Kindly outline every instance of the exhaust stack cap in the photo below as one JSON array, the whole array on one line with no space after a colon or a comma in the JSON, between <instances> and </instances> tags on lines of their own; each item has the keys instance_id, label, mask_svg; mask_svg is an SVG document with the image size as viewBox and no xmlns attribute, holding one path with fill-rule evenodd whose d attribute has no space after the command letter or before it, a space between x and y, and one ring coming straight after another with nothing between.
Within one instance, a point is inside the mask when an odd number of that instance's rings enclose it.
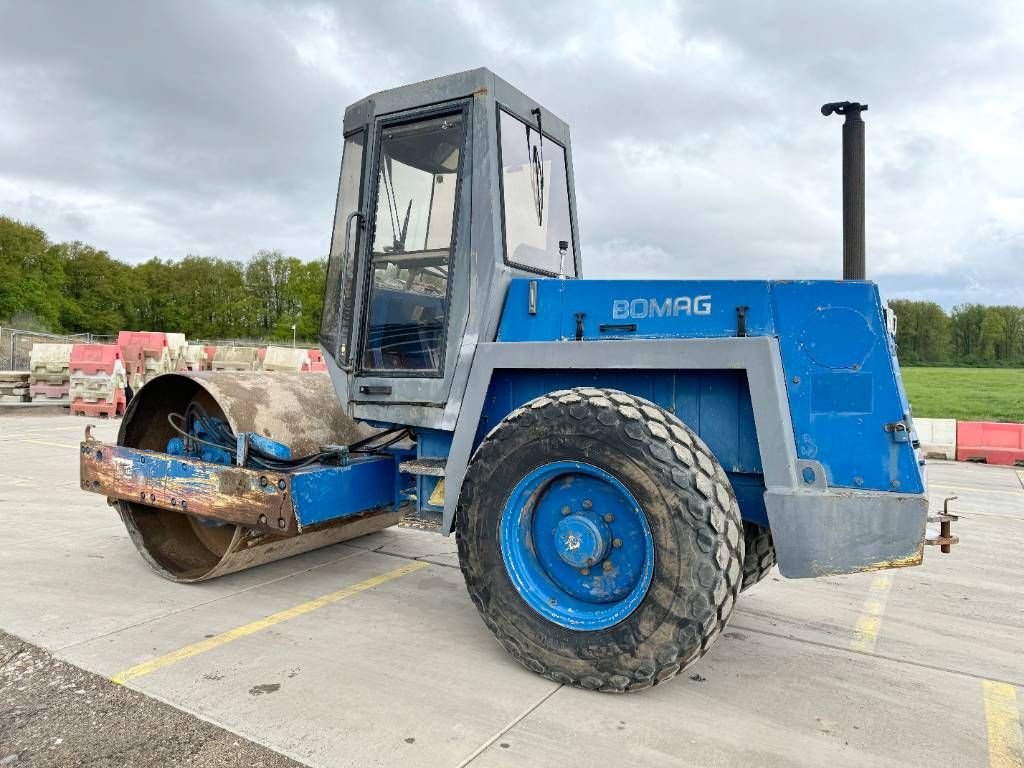
<instances>
[{"instance_id":1,"label":"exhaust stack cap","mask_svg":"<svg viewBox=\"0 0 1024 768\"><path fill-rule=\"evenodd\" d=\"M824 104L821 108L821 112L823 116L829 116L833 114L845 115L847 121L858 121L862 120L860 112L868 110L868 105L855 102L845 101L840 102L833 102Z\"/></svg>"}]
</instances>

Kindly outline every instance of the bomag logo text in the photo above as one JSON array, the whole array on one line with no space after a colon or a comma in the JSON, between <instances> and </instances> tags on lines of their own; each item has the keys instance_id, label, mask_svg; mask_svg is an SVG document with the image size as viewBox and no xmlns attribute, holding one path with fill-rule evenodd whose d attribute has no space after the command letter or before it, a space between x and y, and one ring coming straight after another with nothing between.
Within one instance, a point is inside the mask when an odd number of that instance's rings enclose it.
<instances>
[{"instance_id":1,"label":"bomag logo text","mask_svg":"<svg viewBox=\"0 0 1024 768\"><path fill-rule=\"evenodd\" d=\"M659 317L671 317L697 315L709 315L711 311L711 303L712 297L708 295L700 295L692 297L686 296L659 299L613 299L612 313L613 319L641 319Z\"/></svg>"}]
</instances>

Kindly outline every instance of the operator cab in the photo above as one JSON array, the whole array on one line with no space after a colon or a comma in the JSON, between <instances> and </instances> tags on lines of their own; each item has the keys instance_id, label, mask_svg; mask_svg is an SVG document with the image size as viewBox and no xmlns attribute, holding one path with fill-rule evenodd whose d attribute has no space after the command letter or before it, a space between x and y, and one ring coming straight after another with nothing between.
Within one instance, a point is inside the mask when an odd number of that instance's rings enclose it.
<instances>
[{"instance_id":1,"label":"operator cab","mask_svg":"<svg viewBox=\"0 0 1024 768\"><path fill-rule=\"evenodd\" d=\"M377 93L346 109L343 157L328 270L320 340L340 400L357 419L393 421L399 406L404 424L452 430L461 393L452 388L465 385L476 342L494 340L508 282L514 276L576 277L580 270L568 125L484 68Z\"/></svg>"}]
</instances>

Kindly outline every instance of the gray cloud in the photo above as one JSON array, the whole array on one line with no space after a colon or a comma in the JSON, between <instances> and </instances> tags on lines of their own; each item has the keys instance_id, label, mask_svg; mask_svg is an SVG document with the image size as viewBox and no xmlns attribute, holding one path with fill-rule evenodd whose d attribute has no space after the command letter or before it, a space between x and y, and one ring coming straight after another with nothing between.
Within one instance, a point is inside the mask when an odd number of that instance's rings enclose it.
<instances>
[{"instance_id":1,"label":"gray cloud","mask_svg":"<svg viewBox=\"0 0 1024 768\"><path fill-rule=\"evenodd\" d=\"M0 3L0 212L33 221L58 239L83 239L128 261L195 253L240 258L267 246L309 259L326 253L340 153L340 120L346 104L379 89L476 66L488 66L563 116L572 125L585 273L595 277L833 277L840 262L839 120L821 118L816 109L823 101L851 98L868 101L869 270L887 294L936 299L947 306L964 300L1024 303L1024 148L1019 140L1024 124L1024 17L1013 4L915 3L630 4L552 3L484 4L463 0L426 9L418 3L75 3Z\"/></svg>"}]
</instances>

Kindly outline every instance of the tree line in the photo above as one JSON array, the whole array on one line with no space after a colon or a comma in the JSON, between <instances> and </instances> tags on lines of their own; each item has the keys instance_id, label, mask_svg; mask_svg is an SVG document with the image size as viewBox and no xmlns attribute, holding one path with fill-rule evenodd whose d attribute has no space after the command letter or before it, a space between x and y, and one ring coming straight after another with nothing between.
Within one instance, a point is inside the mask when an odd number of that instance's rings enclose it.
<instances>
[{"instance_id":1,"label":"tree line","mask_svg":"<svg viewBox=\"0 0 1024 768\"><path fill-rule=\"evenodd\" d=\"M52 243L41 229L0 215L0 323L39 332L113 334L123 329L179 332L196 339L246 338L290 341L294 322L298 339L314 341L319 327L326 271L326 259L306 263L275 250L260 251L246 262L191 255L175 262L154 258L133 266L112 258L108 253L80 242Z\"/></svg>"},{"instance_id":2,"label":"tree line","mask_svg":"<svg viewBox=\"0 0 1024 768\"><path fill-rule=\"evenodd\" d=\"M954 306L948 315L937 303L925 301L893 300L888 303L897 316L897 345L901 363L907 365L937 365L941 364L987 366L1024 366L1024 307L1012 306L988 306L967 303Z\"/></svg>"},{"instance_id":3,"label":"tree line","mask_svg":"<svg viewBox=\"0 0 1024 768\"><path fill-rule=\"evenodd\" d=\"M0 324L40 331L110 335L124 329L177 331L197 339L241 338L290 340L292 323L300 340L313 341L319 327L327 260L304 262L276 251L260 251L246 262L190 255L178 261L151 260L132 266L81 242L53 244L41 229L0 215ZM903 365L967 365L1024 366L1024 307L958 304L948 314L935 302L895 300L888 302L897 315L897 343Z\"/></svg>"}]
</instances>

